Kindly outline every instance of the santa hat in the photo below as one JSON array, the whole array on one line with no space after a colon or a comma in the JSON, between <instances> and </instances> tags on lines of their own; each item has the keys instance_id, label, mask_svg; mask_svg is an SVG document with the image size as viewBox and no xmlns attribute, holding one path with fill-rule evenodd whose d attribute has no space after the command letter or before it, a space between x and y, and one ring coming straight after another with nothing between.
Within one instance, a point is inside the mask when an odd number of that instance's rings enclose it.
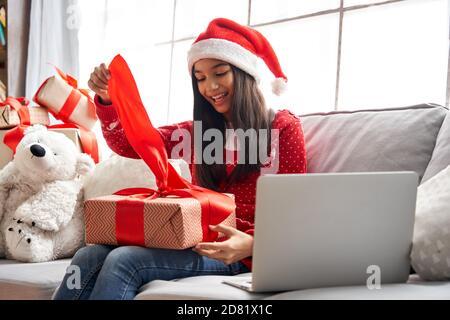
<instances>
[{"instance_id":1,"label":"santa hat","mask_svg":"<svg viewBox=\"0 0 450 320\"><path fill-rule=\"evenodd\" d=\"M266 38L259 32L249 27L241 25L231 20L223 18L217 18L210 22L205 32L201 33L192 45L188 53L188 62L189 72L192 72L192 68L195 62L201 59L209 58L222 60L235 66L253 76L259 84L260 78L258 70L258 60L261 59L268 67L275 77L275 79L272 83L272 90L276 95L280 95L286 89L287 83L287 78L282 71L277 57L272 47Z\"/></svg>"}]
</instances>

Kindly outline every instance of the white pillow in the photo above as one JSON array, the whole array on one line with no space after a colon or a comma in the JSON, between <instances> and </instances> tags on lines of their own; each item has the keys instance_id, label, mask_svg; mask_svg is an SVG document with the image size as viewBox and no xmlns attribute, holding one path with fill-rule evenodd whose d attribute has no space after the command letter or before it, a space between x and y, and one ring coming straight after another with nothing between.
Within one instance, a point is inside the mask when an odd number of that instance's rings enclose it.
<instances>
[{"instance_id":1,"label":"white pillow","mask_svg":"<svg viewBox=\"0 0 450 320\"><path fill-rule=\"evenodd\" d=\"M411 255L411 262L414 269L424 280L450 280L450 165L436 175L419 186L417 196L415 225L414 230L413 245Z\"/></svg>"},{"instance_id":2,"label":"white pillow","mask_svg":"<svg viewBox=\"0 0 450 320\"><path fill-rule=\"evenodd\" d=\"M94 172L86 180L84 184L84 198L85 200L100 196L109 195L124 188L143 187L157 189L156 182L154 175L142 159L133 159L122 157L117 155L113 155L108 159L96 165ZM169 161L177 172L186 180L191 181L191 176L188 164L183 159L169 159Z\"/></svg>"}]
</instances>

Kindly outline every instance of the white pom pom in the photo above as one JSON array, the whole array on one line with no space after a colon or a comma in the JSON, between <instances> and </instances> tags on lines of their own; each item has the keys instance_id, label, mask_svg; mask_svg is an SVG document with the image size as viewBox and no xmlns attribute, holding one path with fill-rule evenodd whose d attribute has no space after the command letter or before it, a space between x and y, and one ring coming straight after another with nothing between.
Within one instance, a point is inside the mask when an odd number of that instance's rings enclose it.
<instances>
[{"instance_id":1,"label":"white pom pom","mask_svg":"<svg viewBox=\"0 0 450 320\"><path fill-rule=\"evenodd\" d=\"M284 93L287 89L287 81L283 78L277 78L273 80L271 84L272 84L272 91L275 95L279 96Z\"/></svg>"}]
</instances>

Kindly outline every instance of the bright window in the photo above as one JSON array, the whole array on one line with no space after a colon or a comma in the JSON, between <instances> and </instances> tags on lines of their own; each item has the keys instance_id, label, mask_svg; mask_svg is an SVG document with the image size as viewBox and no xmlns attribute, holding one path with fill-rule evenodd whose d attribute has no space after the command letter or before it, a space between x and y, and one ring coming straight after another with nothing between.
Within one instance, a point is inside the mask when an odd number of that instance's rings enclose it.
<instances>
[{"instance_id":1,"label":"bright window","mask_svg":"<svg viewBox=\"0 0 450 320\"><path fill-rule=\"evenodd\" d=\"M176 2L175 19L175 29L174 36L175 40L184 38L195 37L204 30L209 21L217 17L222 17L231 19L241 24L247 24L248 10L248 1L238 0L177 0Z\"/></svg>"},{"instance_id":2,"label":"bright window","mask_svg":"<svg viewBox=\"0 0 450 320\"><path fill-rule=\"evenodd\" d=\"M445 105L446 95L448 48L448 19L447 0L428 1L409 1L394 3L387 5L346 12L343 26L342 49L342 55L340 69L339 109L397 107L425 102L432 102Z\"/></svg>"},{"instance_id":3,"label":"bright window","mask_svg":"<svg viewBox=\"0 0 450 320\"><path fill-rule=\"evenodd\" d=\"M346 7L358 5L376 4L380 3L387 2L386 0L344 0L344 6Z\"/></svg>"},{"instance_id":4,"label":"bright window","mask_svg":"<svg viewBox=\"0 0 450 320\"><path fill-rule=\"evenodd\" d=\"M288 91L279 98L270 94L270 81L274 76L267 72L264 90L269 105L275 109L287 108L297 113L309 113L317 111L330 111L334 109L335 92L336 84L337 56L339 33L339 14L329 14L308 19L286 22L256 28L266 36L274 48L284 72L288 78ZM286 41L287 34L292 36L290 41Z\"/></svg>"},{"instance_id":5,"label":"bright window","mask_svg":"<svg viewBox=\"0 0 450 320\"><path fill-rule=\"evenodd\" d=\"M340 6L340 0L317 0L309 1L287 0L267 1L269 0L251 0L251 24L267 23L281 19L286 19L317 13L315 12L326 11L332 9L338 9Z\"/></svg>"},{"instance_id":6,"label":"bright window","mask_svg":"<svg viewBox=\"0 0 450 320\"><path fill-rule=\"evenodd\" d=\"M86 83L94 67L102 62L109 63L116 53L122 54L129 63L137 81L144 102L155 125L159 125L192 119L192 92L190 76L187 69L186 54L195 37L204 30L211 19L221 16L233 19L242 24L249 24L263 33L269 39L278 55L283 69L289 79L289 93L280 99L270 94L269 80L261 84L271 107L288 108L298 114L339 109L382 108L430 102L445 104L447 93L448 48L449 42L448 0L405 0L401 1L355 0L319 0L309 1L287 0L231 0L227 1L211 0L79 0L82 17L80 33L80 83Z\"/></svg>"}]
</instances>

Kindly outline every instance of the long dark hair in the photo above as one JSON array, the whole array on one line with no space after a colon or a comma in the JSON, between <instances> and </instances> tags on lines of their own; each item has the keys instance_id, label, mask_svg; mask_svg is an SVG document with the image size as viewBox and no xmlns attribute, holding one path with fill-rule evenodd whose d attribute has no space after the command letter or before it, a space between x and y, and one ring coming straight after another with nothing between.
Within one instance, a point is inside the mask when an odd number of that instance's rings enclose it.
<instances>
[{"instance_id":1,"label":"long dark hair","mask_svg":"<svg viewBox=\"0 0 450 320\"><path fill-rule=\"evenodd\" d=\"M249 129L255 129L257 133L262 129L266 129L267 135L266 155L270 155L270 133L271 123L274 117L274 110L268 110L263 96L257 85L256 81L251 75L230 64L234 77L234 92L231 107L232 118L231 123L234 130L241 129L245 131ZM192 83L194 98L194 106L193 115L194 121L202 121L202 138L205 131L212 128L220 130L225 143L225 133L226 125L224 116L216 111L212 105L203 97L199 91L197 81L192 71ZM227 177L225 164L205 164L203 160L201 164L195 164L195 173L198 185L214 190L218 191L220 185ZM263 163L267 159L260 157L259 146L259 135L258 135L257 160L255 164L251 164L249 160L250 141L245 138L245 164L238 163L236 167L225 183L229 184L241 180L248 176L250 173L259 171ZM195 145L195 157L198 159L203 156L203 151L207 145L211 143L202 139L202 145Z\"/></svg>"}]
</instances>

